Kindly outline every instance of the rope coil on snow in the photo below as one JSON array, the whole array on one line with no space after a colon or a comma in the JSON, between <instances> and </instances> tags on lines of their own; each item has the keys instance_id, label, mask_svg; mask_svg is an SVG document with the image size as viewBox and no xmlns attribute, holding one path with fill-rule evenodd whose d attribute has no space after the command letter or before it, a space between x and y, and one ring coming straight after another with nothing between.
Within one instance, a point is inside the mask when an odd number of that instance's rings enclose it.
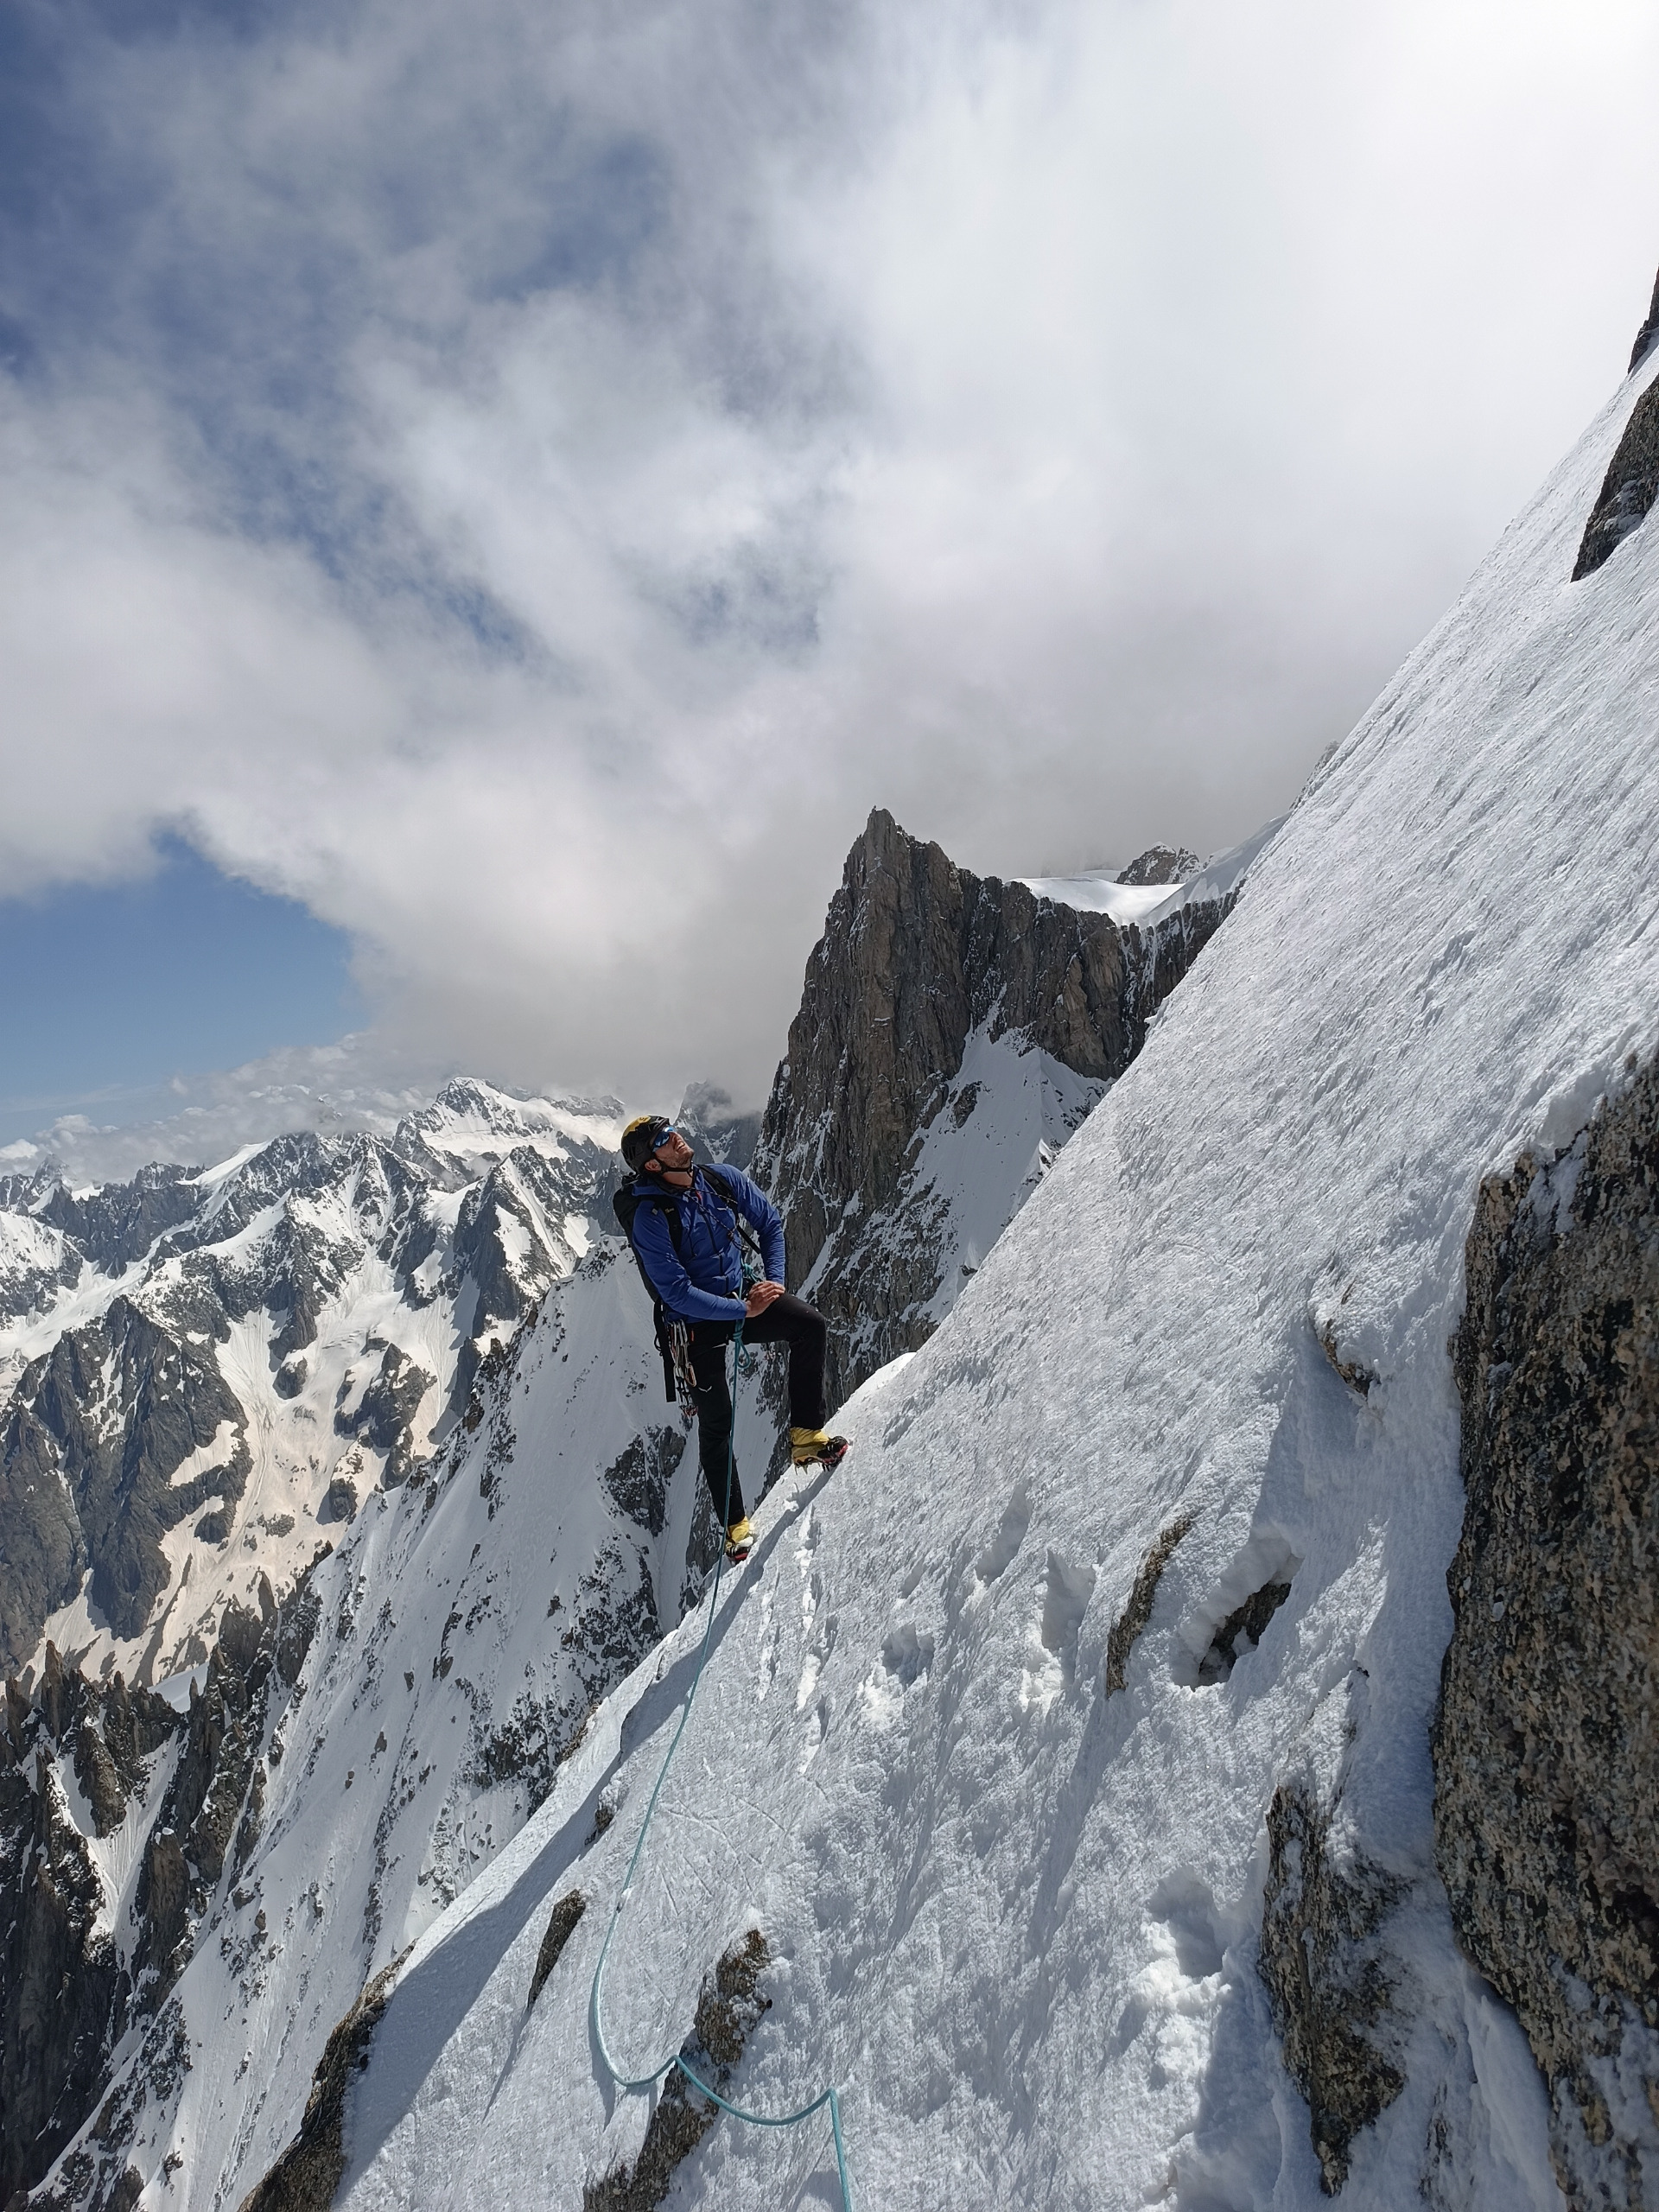
<instances>
[{"instance_id":1,"label":"rope coil on snow","mask_svg":"<svg viewBox=\"0 0 1659 2212\"><path fill-rule=\"evenodd\" d=\"M601 1947L590 1992L590 2025L600 2056L614 2085L627 2092L647 2090L676 2067L699 2093L729 2116L748 2125L779 2130L801 2124L827 2106L830 2113L843 2212L853 2212L853 2198L846 2158L836 2088L831 2085L804 2107L782 2116L753 2113L733 2104L702 2080L677 2052L640 2076L626 2076L611 2056L603 2031L601 2013L601 1983L612 1939L620 1923L670 1765L689 1721L709 1649L725 1557L724 1547L717 1558L708 1618L696 1668L677 1726L657 1777ZM732 1433L728 1440L727 1479L728 1500L734 1464L735 1374ZM734 1333L734 1364L739 1372L743 1352L741 1322Z\"/></svg>"}]
</instances>

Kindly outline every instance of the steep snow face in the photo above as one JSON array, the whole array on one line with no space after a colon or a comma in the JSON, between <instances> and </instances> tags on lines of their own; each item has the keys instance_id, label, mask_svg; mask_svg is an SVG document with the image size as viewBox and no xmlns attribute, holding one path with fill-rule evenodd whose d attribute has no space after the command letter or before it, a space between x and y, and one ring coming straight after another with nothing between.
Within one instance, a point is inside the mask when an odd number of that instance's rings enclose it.
<instances>
[{"instance_id":1,"label":"steep snow face","mask_svg":"<svg viewBox=\"0 0 1659 2212\"><path fill-rule=\"evenodd\" d=\"M255 1605L261 1575L281 1588L377 1486L396 1487L447 1434L493 1342L505 1338L587 1248L612 1173L620 1107L516 1098L474 1081L457 1081L388 1138L300 1135L249 1147L207 1172L150 1168L131 1184L76 1192L52 1172L0 1185L0 1379L11 1386L11 1405L0 1408L0 1478L13 1541L0 1559L0 1643L20 1669L43 1636L91 1674L117 1667L143 1683L205 1661L217 1618L230 1600Z\"/></svg>"},{"instance_id":2,"label":"steep snow face","mask_svg":"<svg viewBox=\"0 0 1659 2212\"><path fill-rule=\"evenodd\" d=\"M1427 1731L1450 1618L1444 1579L1461 1522L1456 1402L1447 1355L1478 1179L1530 1147L1563 1147L1659 1029L1654 730L1659 540L1649 523L1582 584L1567 582L1584 518L1644 374L1637 375L1521 518L1260 856L1235 914L923 1351L850 1410L855 1452L831 1480L775 1493L755 1559L723 1596L706 1677L622 1922L606 2014L612 2046L642 2070L689 2034L699 1980L748 1927L761 1929L777 1961L735 2085L745 2104L777 2111L835 2081L865 2206L1313 2207L1326 2153L1345 2164L1344 2204L1541 2207L1554 2202L1543 2091L1516 2023L1459 1961L1433 1862ZM421 1940L393 1994L348 2117L351 2207L568 2202L639 2145L645 2101L614 2094L598 2072L586 2008L597 1950L690 1669L693 1621L617 1694L514 1847ZM779 2139L721 2121L682 2168L677 2202L739 2207L836 2201L821 2128ZM1316 2145L1270 2015L1267 1982L1300 1955L1325 2016L1371 2069L1343 2142ZM531 2009L525 2000L550 1909L574 1888L591 1900Z\"/></svg>"}]
</instances>

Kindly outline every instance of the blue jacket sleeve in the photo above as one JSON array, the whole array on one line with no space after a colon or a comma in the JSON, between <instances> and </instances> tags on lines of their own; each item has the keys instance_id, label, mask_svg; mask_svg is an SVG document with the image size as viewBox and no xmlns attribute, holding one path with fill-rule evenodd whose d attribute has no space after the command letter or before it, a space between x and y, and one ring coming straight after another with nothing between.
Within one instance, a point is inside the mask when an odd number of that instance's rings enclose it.
<instances>
[{"instance_id":1,"label":"blue jacket sleeve","mask_svg":"<svg viewBox=\"0 0 1659 2212\"><path fill-rule=\"evenodd\" d=\"M674 1248L662 1207L655 1204L640 1205L633 1222L633 1240L649 1280L671 1316L688 1320L733 1323L744 1318L745 1307L741 1300L723 1298L697 1287L690 1281Z\"/></svg>"},{"instance_id":2,"label":"blue jacket sleeve","mask_svg":"<svg viewBox=\"0 0 1659 2212\"><path fill-rule=\"evenodd\" d=\"M785 1255L784 1226L781 1216L756 1183L741 1171L726 1166L720 1171L732 1190L736 1206L760 1237L766 1279L782 1284L785 1280Z\"/></svg>"}]
</instances>

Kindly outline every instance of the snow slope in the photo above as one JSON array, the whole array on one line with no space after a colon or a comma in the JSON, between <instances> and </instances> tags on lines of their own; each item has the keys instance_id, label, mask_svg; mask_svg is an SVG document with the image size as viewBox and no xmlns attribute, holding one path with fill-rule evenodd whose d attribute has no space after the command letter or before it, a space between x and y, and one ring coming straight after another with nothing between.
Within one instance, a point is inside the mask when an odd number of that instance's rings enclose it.
<instances>
[{"instance_id":1,"label":"snow slope","mask_svg":"<svg viewBox=\"0 0 1659 2212\"><path fill-rule=\"evenodd\" d=\"M1544 2096L1516 2023L1459 1961L1433 1866L1427 1726L1450 1620L1443 1577L1460 1526L1456 1405L1446 1354L1478 1179L1530 1145L1562 1146L1659 1030L1654 658L1659 537L1642 529L1585 583L1567 582L1584 519L1643 376L1623 388L1306 792L1146 1046L992 1249L931 1343L852 1409L856 1451L832 1481L775 1495L755 1560L723 1601L707 1679L626 1913L607 1999L611 2043L631 2062L671 2051L690 2028L698 1982L732 1941L758 1925L779 1961L736 2088L763 2109L839 2084L863 2207L1310 2207L1321 2200L1306 2110L1282 2068L1256 1968L1269 1802L1291 1781L1331 1813L1333 1853L1392 1876L1399 1900L1384 1928L1402 2093L1354 2142L1349 2206L1550 2204ZM686 1675L691 1621L610 1700L543 1809L404 1967L349 2114L349 2206L564 2203L639 2143L646 2110L598 2078L586 2006L600 1938ZM731 2207L835 2201L822 2133L782 2139L721 2123L682 2170L674 2202ZM1199 1681L1213 1626L1266 1576L1290 1571L1290 1597L1225 1681ZM1109 1688L1108 1640L1153 1539L1188 1516L1119 1690ZM531 2012L525 1993L550 1905L574 1885L594 1901ZM1366 1396L1339 1378L1336 1360L1373 1377ZM590 1843L601 1796L616 1819Z\"/></svg>"}]
</instances>

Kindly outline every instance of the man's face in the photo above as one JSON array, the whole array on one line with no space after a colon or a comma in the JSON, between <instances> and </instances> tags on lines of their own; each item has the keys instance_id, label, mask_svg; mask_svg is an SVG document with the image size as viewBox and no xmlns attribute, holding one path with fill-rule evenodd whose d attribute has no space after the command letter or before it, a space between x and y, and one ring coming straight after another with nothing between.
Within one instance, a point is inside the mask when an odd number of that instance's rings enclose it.
<instances>
[{"instance_id":1,"label":"man's face","mask_svg":"<svg viewBox=\"0 0 1659 2212\"><path fill-rule=\"evenodd\" d=\"M653 1163L662 1170L671 1173L682 1173L691 1168L694 1158L692 1147L677 1129L671 1129L658 1143L652 1154Z\"/></svg>"}]
</instances>

